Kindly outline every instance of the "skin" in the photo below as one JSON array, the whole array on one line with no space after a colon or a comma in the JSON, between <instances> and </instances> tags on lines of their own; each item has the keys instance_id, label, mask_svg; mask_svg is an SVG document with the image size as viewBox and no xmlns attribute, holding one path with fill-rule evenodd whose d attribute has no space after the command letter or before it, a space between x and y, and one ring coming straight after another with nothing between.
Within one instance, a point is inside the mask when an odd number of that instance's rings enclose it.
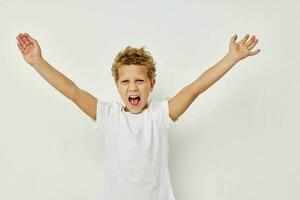
<instances>
[{"instance_id":1,"label":"skin","mask_svg":"<svg viewBox=\"0 0 300 200\"><path fill-rule=\"evenodd\" d=\"M260 48L252 51L258 42L256 36L247 34L238 42L236 42L237 36L236 34L230 38L229 46L229 50L221 60L209 68L194 81L183 88L173 97L168 101L169 111L169 117L174 121L178 119L187 109L198 96L205 91L218 80L226 74L232 67L245 58L256 55L260 52ZM43 59L40 47L37 41L31 37L28 33L21 33L16 37L18 41L17 45L25 60L29 64L46 80L54 87L65 96L71 100L83 111L94 120L96 120L97 97L96 98L85 90L79 88L76 84L53 67ZM117 85L118 91L125 105L125 111L137 113L148 107L147 103L149 95L152 91L155 84L155 80L149 80L145 66L127 65L119 68L119 79ZM137 94L141 96L141 102L139 106L133 108L128 101L128 95L134 95ZM126 84L122 81L125 79L129 80ZM140 79L145 81L143 82L137 81Z\"/></svg>"},{"instance_id":2,"label":"skin","mask_svg":"<svg viewBox=\"0 0 300 200\"><path fill-rule=\"evenodd\" d=\"M254 51L251 50L257 45L258 40L254 34L251 38L249 34L247 34L238 42L236 43L237 35L232 36L230 40L229 46L229 50L225 56L218 62L216 64L209 68L203 73L194 81L190 84L186 86L179 92L178 92L176 96L170 99L168 103L169 105L169 115L173 120L177 120L177 118L183 114L186 110L199 95L205 91L218 80L222 77L234 66L239 62L247 57L256 55L260 52L260 48Z\"/></svg>"},{"instance_id":3,"label":"skin","mask_svg":"<svg viewBox=\"0 0 300 200\"><path fill-rule=\"evenodd\" d=\"M27 33L21 34L23 33L19 33L17 37L16 37L18 41L17 43L18 47L22 54L25 60L28 64L32 65L38 62L42 59L42 56L41 49L37 41L35 40Z\"/></svg>"},{"instance_id":4,"label":"skin","mask_svg":"<svg viewBox=\"0 0 300 200\"><path fill-rule=\"evenodd\" d=\"M118 68L118 72L119 78L117 82L117 87L119 94L121 97L123 101L125 106L124 111L129 112L136 114L140 112L148 107L148 99L150 94L153 90L155 83L155 79L150 80L147 73L149 69L145 66L131 64L133 65L122 65L122 66ZM138 105L136 106L131 105L128 100L129 95L136 95L140 96L140 101Z\"/></svg>"}]
</instances>

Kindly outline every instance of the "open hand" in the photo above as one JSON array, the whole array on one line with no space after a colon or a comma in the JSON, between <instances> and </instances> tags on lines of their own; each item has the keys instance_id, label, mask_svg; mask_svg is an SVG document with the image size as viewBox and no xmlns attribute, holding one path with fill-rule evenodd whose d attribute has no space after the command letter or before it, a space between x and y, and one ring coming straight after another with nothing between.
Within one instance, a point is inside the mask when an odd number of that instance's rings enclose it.
<instances>
[{"instance_id":1,"label":"open hand","mask_svg":"<svg viewBox=\"0 0 300 200\"><path fill-rule=\"evenodd\" d=\"M18 42L17 44L19 49L23 56L23 57L28 64L32 65L37 62L39 62L42 58L41 50L39 45L37 41L30 36L29 34L25 33L24 34L20 33L19 33L17 37Z\"/></svg>"},{"instance_id":2,"label":"open hand","mask_svg":"<svg viewBox=\"0 0 300 200\"><path fill-rule=\"evenodd\" d=\"M235 35L231 38L229 48L230 46L229 53L236 61L239 61L249 56L252 56L258 54L260 51L260 49L254 50L256 51L251 51L255 46L257 44L258 40L254 35L249 39L249 34L246 34L242 40L241 40L237 43L235 42L237 38L237 35Z\"/></svg>"}]
</instances>

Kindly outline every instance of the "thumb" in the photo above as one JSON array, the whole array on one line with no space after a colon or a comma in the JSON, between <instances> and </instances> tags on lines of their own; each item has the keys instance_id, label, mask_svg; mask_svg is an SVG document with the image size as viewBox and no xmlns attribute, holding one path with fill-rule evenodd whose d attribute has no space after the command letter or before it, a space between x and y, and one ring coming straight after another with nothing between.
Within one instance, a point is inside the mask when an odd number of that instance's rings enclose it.
<instances>
[{"instance_id":1,"label":"thumb","mask_svg":"<svg viewBox=\"0 0 300 200\"><path fill-rule=\"evenodd\" d=\"M237 39L237 35L235 34L236 35L232 36L230 42L231 44L235 43L236 39Z\"/></svg>"}]
</instances>

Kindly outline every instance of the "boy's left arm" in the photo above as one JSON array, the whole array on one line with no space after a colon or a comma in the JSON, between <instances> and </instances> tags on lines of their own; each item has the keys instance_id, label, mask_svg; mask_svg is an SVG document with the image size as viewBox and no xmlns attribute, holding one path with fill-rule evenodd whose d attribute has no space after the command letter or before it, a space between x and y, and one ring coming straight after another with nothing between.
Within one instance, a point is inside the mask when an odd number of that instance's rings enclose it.
<instances>
[{"instance_id":1,"label":"boy's left arm","mask_svg":"<svg viewBox=\"0 0 300 200\"><path fill-rule=\"evenodd\" d=\"M183 114L192 103L200 94L206 90L226 73L238 62L246 57L255 55L260 52L260 48L254 51L250 51L254 48L258 41L254 35L249 40L249 33L243 39L236 43L237 35L235 35L230 39L229 52L217 63L204 72L200 77L190 84L186 86L175 96L168 101L169 109L169 115L172 120L175 121Z\"/></svg>"}]
</instances>

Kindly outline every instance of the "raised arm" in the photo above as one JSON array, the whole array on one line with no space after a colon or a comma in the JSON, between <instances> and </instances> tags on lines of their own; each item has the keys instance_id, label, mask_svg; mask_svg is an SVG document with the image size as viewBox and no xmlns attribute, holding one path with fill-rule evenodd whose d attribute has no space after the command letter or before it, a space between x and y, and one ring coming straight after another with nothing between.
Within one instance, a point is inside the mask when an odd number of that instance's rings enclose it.
<instances>
[{"instance_id":1,"label":"raised arm","mask_svg":"<svg viewBox=\"0 0 300 200\"><path fill-rule=\"evenodd\" d=\"M217 63L208 69L199 77L193 82L187 86L182 89L179 93L168 101L169 107L169 115L173 120L177 120L177 118L183 114L192 103L200 94L206 90L218 80L226 73L237 63L246 57L255 55L260 52L260 48L254 51L250 51L254 48L258 41L254 35L249 40L249 33L243 39L236 43L237 35L231 36L229 47L229 52Z\"/></svg>"},{"instance_id":2,"label":"raised arm","mask_svg":"<svg viewBox=\"0 0 300 200\"><path fill-rule=\"evenodd\" d=\"M41 49L37 41L28 34L27 33L23 34L20 33L17 37L18 43L17 42L18 47L24 58L26 62L32 66L42 77L62 94L66 97L71 100L83 111L88 115L95 120L96 118L96 107L97 99L86 91L80 89L75 83L53 67L45 60L44 60L42 56Z\"/></svg>"}]
</instances>

